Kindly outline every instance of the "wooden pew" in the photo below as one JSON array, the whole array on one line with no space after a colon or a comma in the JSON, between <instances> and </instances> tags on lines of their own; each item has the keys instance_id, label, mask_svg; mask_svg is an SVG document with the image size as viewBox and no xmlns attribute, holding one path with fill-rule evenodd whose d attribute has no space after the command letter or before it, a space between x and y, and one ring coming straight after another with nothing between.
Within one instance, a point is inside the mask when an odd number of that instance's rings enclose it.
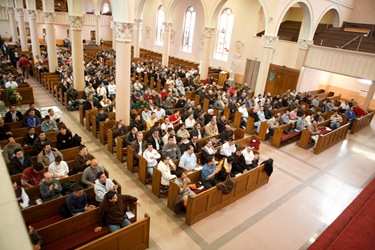
<instances>
[{"instance_id":1,"label":"wooden pew","mask_svg":"<svg viewBox=\"0 0 375 250\"><path fill-rule=\"evenodd\" d=\"M350 133L353 134L357 132L363 128L371 124L371 122L373 118L375 112L373 111L360 118L356 118L354 121L352 126L350 130Z\"/></svg>"},{"instance_id":2,"label":"wooden pew","mask_svg":"<svg viewBox=\"0 0 375 250\"><path fill-rule=\"evenodd\" d=\"M133 147L132 149L129 145L127 148L127 160L126 158L127 165L127 169L132 173L134 173L135 172L134 167L134 152Z\"/></svg>"},{"instance_id":3,"label":"wooden pew","mask_svg":"<svg viewBox=\"0 0 375 250\"><path fill-rule=\"evenodd\" d=\"M297 140L297 145L300 147L307 149L308 147L309 142L311 142L311 133L307 129L302 131L301 136L299 140L298 142ZM317 125L320 130L324 130L323 133L325 133L325 127L330 127L330 120L326 120L322 122L317 124Z\"/></svg>"},{"instance_id":4,"label":"wooden pew","mask_svg":"<svg viewBox=\"0 0 375 250\"><path fill-rule=\"evenodd\" d=\"M195 198L188 197L186 212L186 224L191 225L244 196L269 182L269 178L264 169L264 165L261 165L236 177L236 183L234 188L230 194L225 195L216 187L211 188L200 193ZM173 212L173 203L175 198L178 194L178 186L171 180L168 195L168 201L167 205ZM195 171L187 176L194 182L200 180L201 171Z\"/></svg>"},{"instance_id":5,"label":"wooden pew","mask_svg":"<svg viewBox=\"0 0 375 250\"><path fill-rule=\"evenodd\" d=\"M21 103L23 104L27 104L34 103L34 100L33 91L32 87L26 87L24 88L17 88L16 90L22 97ZM4 103L6 106L10 106L11 104L7 96L7 90L3 89L2 88L0 99L4 101Z\"/></svg>"},{"instance_id":6,"label":"wooden pew","mask_svg":"<svg viewBox=\"0 0 375 250\"><path fill-rule=\"evenodd\" d=\"M287 134L283 131L285 131L291 127L292 127L292 124L290 123L288 124L282 125L274 129L273 140L272 138L271 145L272 145L276 147L280 147L282 142L284 142L288 140L301 134L301 132L295 131L295 132L291 134Z\"/></svg>"},{"instance_id":7,"label":"wooden pew","mask_svg":"<svg viewBox=\"0 0 375 250\"><path fill-rule=\"evenodd\" d=\"M136 222L131 225L121 229L113 233L105 235L82 246L75 249L80 250L90 250L97 249L95 250L104 249L114 249L131 250L135 249L139 250L144 249L148 249L149 247L150 220L150 216L146 213L144 219Z\"/></svg>"},{"instance_id":8,"label":"wooden pew","mask_svg":"<svg viewBox=\"0 0 375 250\"><path fill-rule=\"evenodd\" d=\"M124 154L128 153L127 152L127 147L124 147L125 143L125 136L119 136L121 137L117 137L116 152L117 159L121 162L124 162L124 158L123 160Z\"/></svg>"},{"instance_id":9,"label":"wooden pew","mask_svg":"<svg viewBox=\"0 0 375 250\"><path fill-rule=\"evenodd\" d=\"M69 110L68 100L68 96L66 92L65 92L63 96L63 102L62 104L67 108L65 109ZM78 91L78 98L81 99L85 99L86 95L85 97L85 92L83 91ZM83 126L83 115L82 118L82 123L81 123ZM81 121L81 113L80 114L80 123ZM81 112L83 111L79 111Z\"/></svg>"},{"instance_id":10,"label":"wooden pew","mask_svg":"<svg viewBox=\"0 0 375 250\"><path fill-rule=\"evenodd\" d=\"M238 111L236 111L234 116L233 123L234 124L232 124L234 128L239 128L242 120L242 113L241 113Z\"/></svg>"},{"instance_id":11,"label":"wooden pew","mask_svg":"<svg viewBox=\"0 0 375 250\"><path fill-rule=\"evenodd\" d=\"M262 141L265 141L267 133L268 127L267 121L263 121L262 123L261 121L260 128L258 135Z\"/></svg>"},{"instance_id":12,"label":"wooden pew","mask_svg":"<svg viewBox=\"0 0 375 250\"><path fill-rule=\"evenodd\" d=\"M99 125L96 121L96 114L92 116L91 117L92 133L94 136L95 137L97 138L99 130L98 124ZM115 118L115 114L116 113L112 112L108 114L108 118L113 121Z\"/></svg>"},{"instance_id":13,"label":"wooden pew","mask_svg":"<svg viewBox=\"0 0 375 250\"><path fill-rule=\"evenodd\" d=\"M109 234L109 230L106 226L100 232L96 233L93 231L98 224L99 210L97 207L96 209L89 211L83 213L55 223L46 227L42 228L36 231L43 237L43 249L73 249L88 243L105 235L113 235ZM136 214L136 208L134 204L129 204L134 212L132 212ZM131 225L127 227L131 228Z\"/></svg>"},{"instance_id":14,"label":"wooden pew","mask_svg":"<svg viewBox=\"0 0 375 250\"><path fill-rule=\"evenodd\" d=\"M162 175L161 171L156 168L155 168L153 172L152 183L152 192L156 197L160 198L161 182Z\"/></svg>"},{"instance_id":15,"label":"wooden pew","mask_svg":"<svg viewBox=\"0 0 375 250\"><path fill-rule=\"evenodd\" d=\"M318 137L318 140L314 149L314 154L318 154L328 148L345 139L347 133L349 129L350 124L346 124L326 134L322 135Z\"/></svg>"},{"instance_id":16,"label":"wooden pew","mask_svg":"<svg viewBox=\"0 0 375 250\"><path fill-rule=\"evenodd\" d=\"M108 137L108 131L112 131L111 128L116 124L115 117L107 122L100 122L99 125L99 139L101 143L101 144L105 145L106 141L106 140ZM112 145L112 149L113 151L113 147Z\"/></svg>"},{"instance_id":17,"label":"wooden pew","mask_svg":"<svg viewBox=\"0 0 375 250\"><path fill-rule=\"evenodd\" d=\"M88 131L90 131L92 121L91 117L96 115L98 113L98 109L94 108L96 109L88 110L86 110L85 115L85 126Z\"/></svg>"}]
</instances>

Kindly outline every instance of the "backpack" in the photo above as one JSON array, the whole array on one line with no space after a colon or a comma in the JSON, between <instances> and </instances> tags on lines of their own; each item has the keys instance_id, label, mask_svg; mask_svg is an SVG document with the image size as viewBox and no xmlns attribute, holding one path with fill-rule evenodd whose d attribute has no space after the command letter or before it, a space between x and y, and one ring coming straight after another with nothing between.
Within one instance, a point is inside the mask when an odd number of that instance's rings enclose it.
<instances>
[{"instance_id":1,"label":"backpack","mask_svg":"<svg viewBox=\"0 0 375 250\"><path fill-rule=\"evenodd\" d=\"M67 195L73 192L76 186L80 186L80 184L75 180L69 180L65 181L65 182L61 184L62 188L62 195Z\"/></svg>"}]
</instances>

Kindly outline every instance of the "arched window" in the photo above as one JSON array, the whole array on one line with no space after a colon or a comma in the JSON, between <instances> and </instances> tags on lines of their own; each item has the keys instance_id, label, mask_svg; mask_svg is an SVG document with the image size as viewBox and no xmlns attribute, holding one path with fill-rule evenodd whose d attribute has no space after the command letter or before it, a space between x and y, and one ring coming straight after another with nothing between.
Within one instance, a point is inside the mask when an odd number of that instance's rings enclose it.
<instances>
[{"instance_id":1,"label":"arched window","mask_svg":"<svg viewBox=\"0 0 375 250\"><path fill-rule=\"evenodd\" d=\"M231 37L234 19L234 16L231 9L227 8L222 13L220 17L218 32L218 36L216 48L214 57L218 60L225 61L229 60L228 59L228 54L230 46Z\"/></svg>"},{"instance_id":2,"label":"arched window","mask_svg":"<svg viewBox=\"0 0 375 250\"><path fill-rule=\"evenodd\" d=\"M102 14L103 13L104 14L110 11L109 4L108 3L104 3L103 8Z\"/></svg>"},{"instance_id":3,"label":"arched window","mask_svg":"<svg viewBox=\"0 0 375 250\"><path fill-rule=\"evenodd\" d=\"M184 29L182 49L183 51L191 53L192 52L192 48L194 31L195 21L196 17L196 13L193 7L189 7L186 12L185 16Z\"/></svg>"},{"instance_id":4,"label":"arched window","mask_svg":"<svg viewBox=\"0 0 375 250\"><path fill-rule=\"evenodd\" d=\"M162 5L160 5L158 9L157 20L157 25L156 32L157 30L156 39L156 44L162 46L163 46L164 29L163 25L164 19L164 9Z\"/></svg>"}]
</instances>

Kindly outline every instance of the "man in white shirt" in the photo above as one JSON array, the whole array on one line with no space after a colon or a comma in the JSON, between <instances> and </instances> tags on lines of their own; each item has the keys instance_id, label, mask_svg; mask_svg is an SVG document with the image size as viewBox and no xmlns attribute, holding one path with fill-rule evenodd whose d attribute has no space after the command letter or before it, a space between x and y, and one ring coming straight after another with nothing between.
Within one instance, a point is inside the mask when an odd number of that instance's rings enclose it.
<instances>
[{"instance_id":1,"label":"man in white shirt","mask_svg":"<svg viewBox=\"0 0 375 250\"><path fill-rule=\"evenodd\" d=\"M157 161L161 156L153 147L151 143L148 143L147 146L146 150L144 151L143 156L146 159L147 163L147 172L149 173L152 178L153 175L153 168L157 166L158 162Z\"/></svg>"},{"instance_id":2,"label":"man in white shirt","mask_svg":"<svg viewBox=\"0 0 375 250\"><path fill-rule=\"evenodd\" d=\"M109 191L115 191L117 194L118 185L115 185L112 180L108 179L105 174L105 173L101 171L97 173L97 178L95 181L94 189L95 197L96 201L100 203L103 201L105 194Z\"/></svg>"},{"instance_id":3,"label":"man in white shirt","mask_svg":"<svg viewBox=\"0 0 375 250\"><path fill-rule=\"evenodd\" d=\"M115 97L116 93L116 86L114 82L114 80L111 80L109 85L108 86L108 91L109 97L112 101Z\"/></svg>"},{"instance_id":4,"label":"man in white shirt","mask_svg":"<svg viewBox=\"0 0 375 250\"><path fill-rule=\"evenodd\" d=\"M250 165L252 162L254 158L254 156L253 149L251 145L247 145L249 146L246 146L246 148L242 150L242 155L244 156L246 163L246 165Z\"/></svg>"},{"instance_id":5,"label":"man in white shirt","mask_svg":"<svg viewBox=\"0 0 375 250\"><path fill-rule=\"evenodd\" d=\"M176 169L176 167L175 166L171 166L170 163L171 160L169 156L165 155L163 155L162 158L157 167L159 171L160 171L162 175L161 180L161 184L165 186L169 186L169 181L177 177L175 176L177 175L171 174L171 168L174 172Z\"/></svg>"},{"instance_id":6,"label":"man in white shirt","mask_svg":"<svg viewBox=\"0 0 375 250\"><path fill-rule=\"evenodd\" d=\"M156 108L152 111L155 112L156 116L157 119L159 120L163 118L164 118L164 117L166 114L164 109L158 106L156 106Z\"/></svg>"},{"instance_id":7,"label":"man in white shirt","mask_svg":"<svg viewBox=\"0 0 375 250\"><path fill-rule=\"evenodd\" d=\"M7 83L6 81L5 87L6 89L10 88L12 89L16 89L18 86L17 82L15 82L13 77L9 77L9 81Z\"/></svg>"},{"instance_id":8,"label":"man in white shirt","mask_svg":"<svg viewBox=\"0 0 375 250\"><path fill-rule=\"evenodd\" d=\"M100 84L97 88L96 90L97 96L100 102L102 99L104 94L105 96L106 94L107 93L105 88Z\"/></svg>"},{"instance_id":9,"label":"man in white shirt","mask_svg":"<svg viewBox=\"0 0 375 250\"><path fill-rule=\"evenodd\" d=\"M176 145L177 141L176 143L175 130L172 128L168 128L167 133L162 137L163 145L166 145L168 142L169 137L172 136L174 137L174 142Z\"/></svg>"},{"instance_id":10,"label":"man in white shirt","mask_svg":"<svg viewBox=\"0 0 375 250\"><path fill-rule=\"evenodd\" d=\"M69 168L66 162L62 160L61 156L56 156L55 159L55 161L49 165L48 170L52 175L53 178L58 179L64 178L68 177L69 169Z\"/></svg>"},{"instance_id":11,"label":"man in white shirt","mask_svg":"<svg viewBox=\"0 0 375 250\"><path fill-rule=\"evenodd\" d=\"M232 153L236 152L236 146L232 138L229 138L227 142L223 144L220 150L220 155L224 157L228 157L233 154Z\"/></svg>"}]
</instances>

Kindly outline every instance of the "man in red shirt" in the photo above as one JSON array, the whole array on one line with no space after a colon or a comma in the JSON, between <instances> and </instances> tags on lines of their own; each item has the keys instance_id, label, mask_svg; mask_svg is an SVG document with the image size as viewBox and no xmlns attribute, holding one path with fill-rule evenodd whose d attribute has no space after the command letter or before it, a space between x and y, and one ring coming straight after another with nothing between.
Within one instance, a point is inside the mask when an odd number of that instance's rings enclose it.
<instances>
[{"instance_id":1,"label":"man in red shirt","mask_svg":"<svg viewBox=\"0 0 375 250\"><path fill-rule=\"evenodd\" d=\"M178 110L176 110L169 118L170 122L173 124L180 123L181 118Z\"/></svg>"},{"instance_id":2,"label":"man in red shirt","mask_svg":"<svg viewBox=\"0 0 375 250\"><path fill-rule=\"evenodd\" d=\"M44 174L45 170L43 165L40 163L36 163L35 165L27 168L22 172L21 182L22 186L26 188L38 185L42 180L44 178Z\"/></svg>"},{"instance_id":3,"label":"man in red shirt","mask_svg":"<svg viewBox=\"0 0 375 250\"><path fill-rule=\"evenodd\" d=\"M355 112L356 117L362 117L362 116L366 115L366 113L362 108L358 106L358 105L357 103L354 107L353 111Z\"/></svg>"},{"instance_id":4,"label":"man in red shirt","mask_svg":"<svg viewBox=\"0 0 375 250\"><path fill-rule=\"evenodd\" d=\"M18 62L18 67L21 68L23 75L23 77L28 79L29 77L29 73L31 64L29 60L24 56L26 55L22 55Z\"/></svg>"}]
</instances>

